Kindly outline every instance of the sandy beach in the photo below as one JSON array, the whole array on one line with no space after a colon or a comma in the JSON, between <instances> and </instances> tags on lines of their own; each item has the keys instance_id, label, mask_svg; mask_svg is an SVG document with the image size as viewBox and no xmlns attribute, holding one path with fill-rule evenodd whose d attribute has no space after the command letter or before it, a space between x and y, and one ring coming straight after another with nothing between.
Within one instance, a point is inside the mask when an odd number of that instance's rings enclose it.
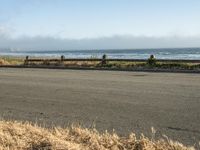
<instances>
[{"instance_id":1,"label":"sandy beach","mask_svg":"<svg viewBox=\"0 0 200 150\"><path fill-rule=\"evenodd\" d=\"M63 126L73 123L79 122L87 128L95 124L97 129L101 131L104 130L112 131L114 128L119 135L124 135L133 131L138 134L143 133L148 136L151 136L151 127L156 128L156 138L160 138L164 134L173 140L177 140L187 145L193 145L200 141L200 130L199 126L200 122L200 78L199 74L169 73L155 73L135 72L76 70L24 69L20 68L0 68L0 116L5 119L28 121L36 122L43 125L48 126L56 125Z\"/></svg>"}]
</instances>

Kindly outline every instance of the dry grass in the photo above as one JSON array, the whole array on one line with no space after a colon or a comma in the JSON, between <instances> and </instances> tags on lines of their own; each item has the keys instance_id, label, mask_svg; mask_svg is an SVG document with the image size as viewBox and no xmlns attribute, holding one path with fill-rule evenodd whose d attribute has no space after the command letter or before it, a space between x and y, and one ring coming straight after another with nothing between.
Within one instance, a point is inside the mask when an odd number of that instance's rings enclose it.
<instances>
[{"instance_id":1,"label":"dry grass","mask_svg":"<svg viewBox=\"0 0 200 150\"><path fill-rule=\"evenodd\" d=\"M9 65L9 62L3 59L0 59L0 65Z\"/></svg>"},{"instance_id":2,"label":"dry grass","mask_svg":"<svg viewBox=\"0 0 200 150\"><path fill-rule=\"evenodd\" d=\"M144 61L145 62L126 62L128 61L118 62L119 61L107 62L103 67L100 61L67 61L63 62L59 61L50 62L48 59L44 59L44 61L42 62L29 62L29 66L39 66L43 65L48 66L56 66L75 67L82 68L86 67L93 68L104 68L123 69L165 69L169 69L192 70L200 70L200 64L198 63L190 63L172 62L156 62L155 64L151 65ZM0 65L24 65L24 59L19 57L9 57L3 56L5 57L0 57Z\"/></svg>"},{"instance_id":3,"label":"dry grass","mask_svg":"<svg viewBox=\"0 0 200 150\"><path fill-rule=\"evenodd\" d=\"M24 60L22 58L18 58L6 57L0 57L0 65L20 65L24 63Z\"/></svg>"},{"instance_id":4,"label":"dry grass","mask_svg":"<svg viewBox=\"0 0 200 150\"><path fill-rule=\"evenodd\" d=\"M84 129L80 127L74 126L65 129L61 128L57 128L47 129L40 127L36 125L31 125L30 123L26 123L6 121L0 121L0 149L3 150L195 150L191 147L186 147L181 144L177 142L174 142L168 139L155 141L156 140L145 138L147 137L142 136L138 140L134 133L130 134L130 136L125 138L121 137L114 133L110 134L106 132L100 134L97 130L93 129Z\"/></svg>"}]
</instances>

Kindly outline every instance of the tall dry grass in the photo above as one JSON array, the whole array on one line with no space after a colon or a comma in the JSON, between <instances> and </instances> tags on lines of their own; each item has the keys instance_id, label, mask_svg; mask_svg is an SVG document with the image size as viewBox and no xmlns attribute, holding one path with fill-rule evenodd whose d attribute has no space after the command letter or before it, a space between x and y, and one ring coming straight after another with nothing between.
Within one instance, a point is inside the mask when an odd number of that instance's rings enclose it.
<instances>
[{"instance_id":1,"label":"tall dry grass","mask_svg":"<svg viewBox=\"0 0 200 150\"><path fill-rule=\"evenodd\" d=\"M0 57L0 65L19 65L23 64L24 60L21 58L6 57L5 57Z\"/></svg>"},{"instance_id":2,"label":"tall dry grass","mask_svg":"<svg viewBox=\"0 0 200 150\"><path fill-rule=\"evenodd\" d=\"M0 58L0 65L9 65L10 63L9 62L5 60Z\"/></svg>"},{"instance_id":3,"label":"tall dry grass","mask_svg":"<svg viewBox=\"0 0 200 150\"><path fill-rule=\"evenodd\" d=\"M187 147L177 142L174 142L168 139L155 141L154 139L149 139L143 136L141 138L137 139L134 133L131 133L129 137L121 137L114 133L110 134L106 132L104 133L100 133L94 129L84 129L80 127L74 126L67 128L58 128L60 127L49 129L40 127L35 124L33 125L27 122L26 123L18 122L4 121L0 121L0 149L3 150L194 150L194 147Z\"/></svg>"}]
</instances>

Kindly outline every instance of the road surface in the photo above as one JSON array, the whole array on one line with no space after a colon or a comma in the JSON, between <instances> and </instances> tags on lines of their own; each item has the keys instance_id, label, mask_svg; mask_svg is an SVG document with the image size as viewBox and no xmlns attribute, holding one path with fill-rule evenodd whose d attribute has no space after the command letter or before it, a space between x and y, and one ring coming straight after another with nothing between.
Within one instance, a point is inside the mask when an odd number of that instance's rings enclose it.
<instances>
[{"instance_id":1,"label":"road surface","mask_svg":"<svg viewBox=\"0 0 200 150\"><path fill-rule=\"evenodd\" d=\"M199 144L200 138L200 74L168 73L155 73L133 72L103 71L70 70L42 69L18 69L0 68L0 116L4 119L26 120L36 122L48 126L57 125L64 126L73 123L80 123L86 127L90 127L95 124L97 129L101 131L106 130L110 131L114 130L121 135L125 135L132 131L138 134L142 133L151 137L151 127L156 128L156 138L160 137L164 134L173 139L182 142L187 145Z\"/></svg>"}]
</instances>

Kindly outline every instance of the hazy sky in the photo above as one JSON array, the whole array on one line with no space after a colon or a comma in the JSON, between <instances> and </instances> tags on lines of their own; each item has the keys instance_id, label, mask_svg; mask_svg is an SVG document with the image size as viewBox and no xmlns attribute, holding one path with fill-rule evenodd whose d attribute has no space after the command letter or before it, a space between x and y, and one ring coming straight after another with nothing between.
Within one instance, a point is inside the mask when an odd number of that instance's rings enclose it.
<instances>
[{"instance_id":1,"label":"hazy sky","mask_svg":"<svg viewBox=\"0 0 200 150\"><path fill-rule=\"evenodd\" d=\"M5 47L19 49L84 49L107 48L132 48L177 47L196 47L200 46L200 0L0 0L0 46L1 48Z\"/></svg>"}]
</instances>

